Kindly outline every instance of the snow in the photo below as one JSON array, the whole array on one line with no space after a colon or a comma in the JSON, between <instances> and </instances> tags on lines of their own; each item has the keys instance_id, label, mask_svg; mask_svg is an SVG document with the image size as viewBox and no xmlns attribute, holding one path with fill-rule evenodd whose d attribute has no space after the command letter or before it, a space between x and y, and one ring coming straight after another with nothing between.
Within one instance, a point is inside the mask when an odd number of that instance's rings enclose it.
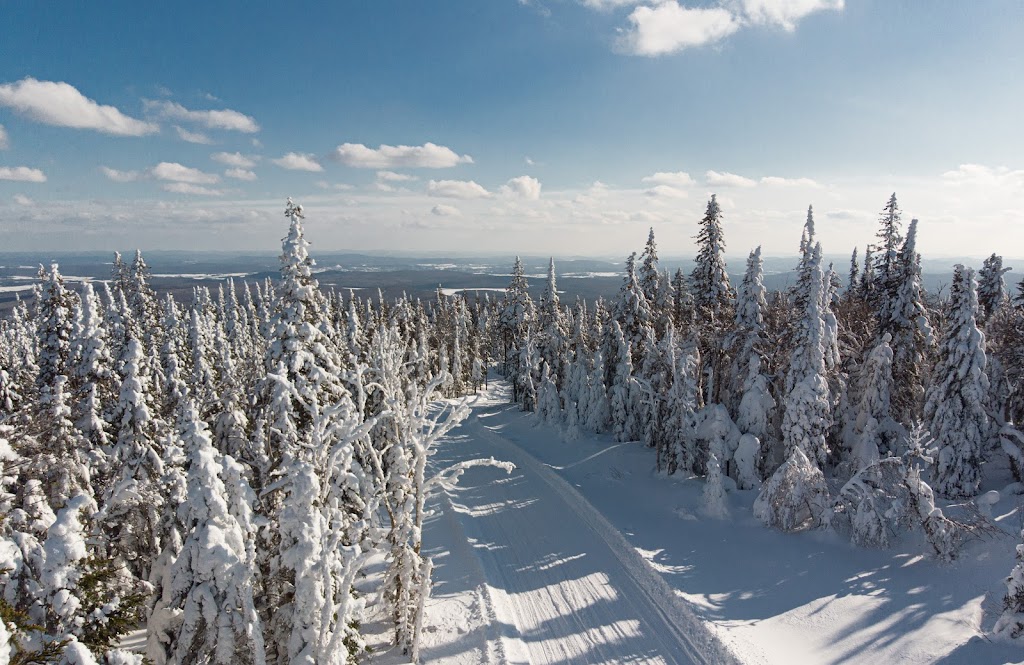
<instances>
[{"instance_id":1,"label":"snow","mask_svg":"<svg viewBox=\"0 0 1024 665\"><path fill-rule=\"evenodd\" d=\"M472 415L438 451L439 465L479 456L515 462L517 469L510 475L488 468L467 470L457 490L435 498L424 536L424 548L435 563L435 586L427 605L421 652L422 662L454 664L524 662L729 662L721 643L744 663L961 663L975 665L1024 661L1019 645L987 638L1002 608L1003 581L1014 562L1014 539L978 542L950 565L922 555L920 548L878 550L859 548L827 530L786 534L763 527L750 513L756 490L727 492L729 517L718 520L703 516L703 481L655 474L653 451L636 442L615 443L609 436L588 435L571 443L508 403L507 384L493 380L490 391L475 401ZM992 511L999 521L1019 522L1018 501L1005 492ZM371 663L409 662L386 645L387 634L380 634Z\"/></svg>"}]
</instances>

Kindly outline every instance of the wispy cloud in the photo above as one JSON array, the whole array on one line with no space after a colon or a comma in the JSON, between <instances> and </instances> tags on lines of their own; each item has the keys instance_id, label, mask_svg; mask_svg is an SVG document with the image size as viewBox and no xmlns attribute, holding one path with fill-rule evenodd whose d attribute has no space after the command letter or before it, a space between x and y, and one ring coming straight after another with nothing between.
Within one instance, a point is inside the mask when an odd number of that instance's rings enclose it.
<instances>
[{"instance_id":1,"label":"wispy cloud","mask_svg":"<svg viewBox=\"0 0 1024 665\"><path fill-rule=\"evenodd\" d=\"M998 167L993 167L977 164L961 164L958 169L943 173L943 179L946 184L957 186L980 186L1015 189L1024 188L1024 169L1014 170L1002 166Z\"/></svg>"},{"instance_id":2,"label":"wispy cloud","mask_svg":"<svg viewBox=\"0 0 1024 665\"><path fill-rule=\"evenodd\" d=\"M0 180L41 183L46 182L47 177L41 170L24 166L17 167L0 167Z\"/></svg>"},{"instance_id":3,"label":"wispy cloud","mask_svg":"<svg viewBox=\"0 0 1024 665\"><path fill-rule=\"evenodd\" d=\"M733 187L744 188L755 187L757 183L753 180L736 174L725 172L719 172L712 170L708 170L705 174L705 178L708 185L712 187Z\"/></svg>"},{"instance_id":4,"label":"wispy cloud","mask_svg":"<svg viewBox=\"0 0 1024 665\"><path fill-rule=\"evenodd\" d=\"M721 7L703 8L690 8L681 6L676 0L668 0L657 5L636 7L627 19L632 26L620 37L619 46L626 53L645 56L658 56L676 52L688 48L717 42L734 33L741 27L740 21L728 10Z\"/></svg>"},{"instance_id":5,"label":"wispy cloud","mask_svg":"<svg viewBox=\"0 0 1024 665\"><path fill-rule=\"evenodd\" d=\"M391 171L383 170L381 171L377 171L376 175L377 181L394 182L405 182L414 181L418 179L416 176L398 173Z\"/></svg>"},{"instance_id":6,"label":"wispy cloud","mask_svg":"<svg viewBox=\"0 0 1024 665\"><path fill-rule=\"evenodd\" d=\"M237 111L229 109L213 110L191 110L177 103L164 100L144 100L144 106L147 112L166 119L196 123L210 129L236 131L244 133L256 133L261 129L254 118Z\"/></svg>"},{"instance_id":7,"label":"wispy cloud","mask_svg":"<svg viewBox=\"0 0 1024 665\"><path fill-rule=\"evenodd\" d=\"M18 194L13 195L12 199L17 205L24 206L30 206L34 205L34 201L30 198L22 194L18 193Z\"/></svg>"},{"instance_id":8,"label":"wispy cloud","mask_svg":"<svg viewBox=\"0 0 1024 665\"><path fill-rule=\"evenodd\" d=\"M166 192L191 195L212 196L222 196L225 192L222 190L209 188L185 182L174 182L161 185Z\"/></svg>"},{"instance_id":9,"label":"wispy cloud","mask_svg":"<svg viewBox=\"0 0 1024 665\"><path fill-rule=\"evenodd\" d=\"M642 182L654 185L666 185L675 188L681 188L690 186L695 184L693 178L686 172L678 171L680 172L657 172L649 176L642 178Z\"/></svg>"},{"instance_id":10,"label":"wispy cloud","mask_svg":"<svg viewBox=\"0 0 1024 665\"><path fill-rule=\"evenodd\" d=\"M9 138L6 130L2 124L0 124L0 150L9 148Z\"/></svg>"},{"instance_id":11,"label":"wispy cloud","mask_svg":"<svg viewBox=\"0 0 1024 665\"><path fill-rule=\"evenodd\" d=\"M659 198L684 199L689 197L688 192L670 185L661 184L648 189L644 190L644 194L650 197Z\"/></svg>"},{"instance_id":12,"label":"wispy cloud","mask_svg":"<svg viewBox=\"0 0 1024 665\"><path fill-rule=\"evenodd\" d=\"M492 196L485 188L474 181L443 180L439 181L431 180L428 183L427 192L431 196L465 199L485 198Z\"/></svg>"},{"instance_id":13,"label":"wispy cloud","mask_svg":"<svg viewBox=\"0 0 1024 665\"><path fill-rule=\"evenodd\" d=\"M323 171L323 167L318 163L314 155L291 152L279 158L270 160L271 162L285 169L313 172L319 172Z\"/></svg>"},{"instance_id":14,"label":"wispy cloud","mask_svg":"<svg viewBox=\"0 0 1024 665\"><path fill-rule=\"evenodd\" d=\"M30 77L14 83L0 84L0 106L9 107L18 113L42 124L79 129L89 129L117 136L141 136L159 132L159 126L154 123L131 118L112 106L102 105L85 96L69 83L60 82L40 81Z\"/></svg>"},{"instance_id":15,"label":"wispy cloud","mask_svg":"<svg viewBox=\"0 0 1024 665\"><path fill-rule=\"evenodd\" d=\"M456 217L461 216L461 212L457 207L444 204L437 204L431 209L431 213L437 216L450 217Z\"/></svg>"},{"instance_id":16,"label":"wispy cloud","mask_svg":"<svg viewBox=\"0 0 1024 665\"><path fill-rule=\"evenodd\" d=\"M233 153L221 152L217 152L210 156L212 160L228 166L249 169L253 168L257 162L257 158L244 155L238 152Z\"/></svg>"},{"instance_id":17,"label":"wispy cloud","mask_svg":"<svg viewBox=\"0 0 1024 665\"><path fill-rule=\"evenodd\" d=\"M257 175L253 171L241 168L230 168L225 170L224 174L228 177L240 180L249 181L253 181L257 179Z\"/></svg>"},{"instance_id":18,"label":"wispy cloud","mask_svg":"<svg viewBox=\"0 0 1024 665\"><path fill-rule=\"evenodd\" d=\"M841 11L844 7L844 0L742 0L742 11L747 21L754 24L767 24L776 25L787 31L793 31L800 20L813 13L826 10Z\"/></svg>"},{"instance_id":19,"label":"wispy cloud","mask_svg":"<svg viewBox=\"0 0 1024 665\"><path fill-rule=\"evenodd\" d=\"M428 142L421 146L391 145L381 145L377 148L370 148L362 144L345 143L338 146L332 153L332 158L350 167L381 169L410 168L449 168L460 164L473 163L473 159L468 155L459 155L448 147Z\"/></svg>"},{"instance_id":20,"label":"wispy cloud","mask_svg":"<svg viewBox=\"0 0 1024 665\"><path fill-rule=\"evenodd\" d=\"M523 175L509 180L502 188L503 194L518 196L530 200L537 200L540 198L542 186L539 180L531 176Z\"/></svg>"},{"instance_id":21,"label":"wispy cloud","mask_svg":"<svg viewBox=\"0 0 1024 665\"><path fill-rule=\"evenodd\" d=\"M206 173L198 169L185 166L179 163L167 162L161 162L149 170L149 174L155 179L180 183L197 184L214 184L220 181L219 175Z\"/></svg>"},{"instance_id":22,"label":"wispy cloud","mask_svg":"<svg viewBox=\"0 0 1024 665\"><path fill-rule=\"evenodd\" d=\"M213 144L213 140L206 135L200 132L192 132L177 125L173 126L180 139L187 142L195 144L208 145Z\"/></svg>"},{"instance_id":23,"label":"wispy cloud","mask_svg":"<svg viewBox=\"0 0 1024 665\"><path fill-rule=\"evenodd\" d=\"M109 179L115 182L119 182L123 183L136 181L141 177L138 171L123 171L104 166L100 166L100 171Z\"/></svg>"},{"instance_id":24,"label":"wispy cloud","mask_svg":"<svg viewBox=\"0 0 1024 665\"><path fill-rule=\"evenodd\" d=\"M724 0L717 6L691 7L681 4L679 0L581 0L581 4L595 10L608 11L622 7L633 7L627 18L629 26L623 30L617 43L619 49L627 54L654 57L678 52L687 49L716 43L749 26L776 26L790 32L795 29L800 20L813 13L824 11L841 11L844 7L844 0Z\"/></svg>"},{"instance_id":25,"label":"wispy cloud","mask_svg":"<svg viewBox=\"0 0 1024 665\"><path fill-rule=\"evenodd\" d=\"M794 187L799 187L820 188L821 186L818 182L810 178L803 177L797 178L788 178L773 176L765 176L760 179L760 183L769 186Z\"/></svg>"}]
</instances>

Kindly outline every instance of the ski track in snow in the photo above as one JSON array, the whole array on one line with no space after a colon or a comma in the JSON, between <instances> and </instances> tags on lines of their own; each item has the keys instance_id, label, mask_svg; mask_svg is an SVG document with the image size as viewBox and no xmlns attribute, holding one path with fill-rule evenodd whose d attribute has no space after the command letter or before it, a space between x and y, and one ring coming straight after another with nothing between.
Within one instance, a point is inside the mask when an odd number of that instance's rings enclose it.
<instances>
[{"instance_id":1,"label":"ski track in snow","mask_svg":"<svg viewBox=\"0 0 1024 665\"><path fill-rule=\"evenodd\" d=\"M469 419L451 435L452 441L440 450L435 465L439 468L464 460L490 456L518 465L510 476L489 467L472 469L435 506L440 512L428 526L424 544L430 549L432 532L443 531L450 551L434 553L439 582L430 601L421 659L425 662L552 663L727 663L738 662L621 534L565 480L487 425L487 417L507 404L479 401ZM476 584L474 607L452 614L457 597L446 580L461 574L463 584ZM446 632L454 621L465 636L462 644L433 644L431 632Z\"/></svg>"}]
</instances>

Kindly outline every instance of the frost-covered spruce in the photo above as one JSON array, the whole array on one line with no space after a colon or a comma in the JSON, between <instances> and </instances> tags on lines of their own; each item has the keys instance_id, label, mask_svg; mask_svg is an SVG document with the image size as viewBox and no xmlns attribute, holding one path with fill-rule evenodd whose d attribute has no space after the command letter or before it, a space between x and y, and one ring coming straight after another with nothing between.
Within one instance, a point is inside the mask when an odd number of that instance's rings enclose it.
<instances>
[{"instance_id":1,"label":"frost-covered spruce","mask_svg":"<svg viewBox=\"0 0 1024 665\"><path fill-rule=\"evenodd\" d=\"M932 383L927 392L924 412L925 421L938 449L935 476L935 490L946 498L966 498L977 494L981 479L982 452L991 435L989 420L985 410L988 388L984 335L977 325L978 304L973 270L958 264L955 268L947 312L947 322L939 349L939 359L932 376Z\"/></svg>"},{"instance_id":2,"label":"frost-covered spruce","mask_svg":"<svg viewBox=\"0 0 1024 665\"><path fill-rule=\"evenodd\" d=\"M611 324L611 334L616 346L614 380L609 389L609 398L612 429L617 441L628 441L634 439L636 433L630 429L630 407L632 406L631 387L633 380L630 346L623 336L623 332L617 321L613 320Z\"/></svg>"},{"instance_id":3,"label":"frost-covered spruce","mask_svg":"<svg viewBox=\"0 0 1024 665\"><path fill-rule=\"evenodd\" d=\"M142 366L142 348L139 340L129 339L126 348L124 371L116 413L118 428L111 463L118 469L104 498L100 522L109 539L111 555L124 561L133 574L141 580L148 579L151 566L161 548L158 535L158 527L163 500L158 482L163 474L163 463L159 449L156 427L151 406L146 375L140 371Z\"/></svg>"},{"instance_id":4,"label":"frost-covered spruce","mask_svg":"<svg viewBox=\"0 0 1024 665\"><path fill-rule=\"evenodd\" d=\"M767 438L772 415L776 402L770 393L768 377L763 372L763 358L767 351L767 341L765 335L764 313L767 307L763 282L763 265L760 246L748 256L747 269L738 292L735 330L730 344L733 361L729 402L737 424L741 431L748 433L763 441Z\"/></svg>"},{"instance_id":5,"label":"frost-covered spruce","mask_svg":"<svg viewBox=\"0 0 1024 665\"><path fill-rule=\"evenodd\" d=\"M978 290L979 312L978 321L980 325L984 325L998 309L1010 301L1004 274L1013 268L1003 267L1003 257L994 253L984 260L983 266L978 272Z\"/></svg>"},{"instance_id":6,"label":"frost-covered spruce","mask_svg":"<svg viewBox=\"0 0 1024 665\"><path fill-rule=\"evenodd\" d=\"M538 423L556 426L561 425L561 407L557 389L548 367L545 362L542 367L540 383L537 394L537 405L535 416Z\"/></svg>"},{"instance_id":7,"label":"frost-covered spruce","mask_svg":"<svg viewBox=\"0 0 1024 665\"><path fill-rule=\"evenodd\" d=\"M712 318L722 321L728 316L733 296L733 292L728 275L724 255L725 249L724 234L722 228L722 211L714 194L707 204L706 214L700 223L700 230L697 236L698 252L695 262L696 266L691 274L689 285L698 315L707 318Z\"/></svg>"},{"instance_id":8,"label":"frost-covered spruce","mask_svg":"<svg viewBox=\"0 0 1024 665\"><path fill-rule=\"evenodd\" d=\"M860 469L876 461L881 453L897 453L896 446L897 437L905 431L890 416L890 398L893 387L892 367L893 352L889 344L890 336L887 332L870 353L860 369L856 401L851 407L852 412L844 432L844 443L852 454L852 461L855 469Z\"/></svg>"},{"instance_id":9,"label":"frost-covered spruce","mask_svg":"<svg viewBox=\"0 0 1024 665\"><path fill-rule=\"evenodd\" d=\"M915 218L909 225L905 241L898 254L899 282L895 291L896 297L891 307L888 328L891 333L893 390L892 395L892 417L905 426L920 419L924 400L924 391L929 351L934 347L935 341L924 300L924 293L921 281L920 255L916 252L917 222ZM887 333L881 331L879 339Z\"/></svg>"},{"instance_id":10,"label":"frost-covered spruce","mask_svg":"<svg viewBox=\"0 0 1024 665\"><path fill-rule=\"evenodd\" d=\"M187 458L187 501L178 508L181 521L186 530L181 550L173 566L171 577L172 605L181 609L180 626L173 642L172 661L182 665L204 663L261 665L265 662L261 628L253 598L253 564L242 527L229 508L227 490L222 479L224 473L221 457L213 446L209 432L193 405L189 404L186 409L182 436Z\"/></svg>"},{"instance_id":11,"label":"frost-covered spruce","mask_svg":"<svg viewBox=\"0 0 1024 665\"><path fill-rule=\"evenodd\" d=\"M814 247L811 265L811 292L800 324L804 332L801 342L793 351L786 383L790 387L785 399L785 409L782 426L782 433L788 457L792 459L792 451L799 447L810 462L820 468L826 461L828 450L826 435L831 424L831 408L829 388L825 378L824 321L822 314L822 297L825 289L824 274L821 268L821 244Z\"/></svg>"}]
</instances>

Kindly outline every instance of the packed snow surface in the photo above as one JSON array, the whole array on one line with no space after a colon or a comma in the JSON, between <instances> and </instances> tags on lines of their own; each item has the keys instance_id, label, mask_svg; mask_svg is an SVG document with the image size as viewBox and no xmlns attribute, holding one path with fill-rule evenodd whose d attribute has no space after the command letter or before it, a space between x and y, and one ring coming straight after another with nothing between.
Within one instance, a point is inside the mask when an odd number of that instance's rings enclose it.
<instances>
[{"instance_id":1,"label":"packed snow surface","mask_svg":"<svg viewBox=\"0 0 1024 665\"><path fill-rule=\"evenodd\" d=\"M768 529L750 515L756 490L728 492L729 518L717 521L702 515L702 480L664 477L653 472L653 452L637 442L617 443L603 435L570 442L510 404L504 383L493 383L489 392L475 399L471 416L442 446L434 462L439 468L464 460L490 456L517 464L511 475L488 467L468 470L457 486L436 497L423 542L436 567L422 638L421 661L427 663L729 663L958 663L978 665L1024 661L1019 645L995 641L986 635L1001 610L1002 582L1013 561L1013 539L978 543L953 564L942 564L912 550L863 550L826 531L788 535ZM387 623L380 621L372 663L402 663L408 660L387 644ZM996 518L1018 520L1015 495L992 507Z\"/></svg>"}]
</instances>

